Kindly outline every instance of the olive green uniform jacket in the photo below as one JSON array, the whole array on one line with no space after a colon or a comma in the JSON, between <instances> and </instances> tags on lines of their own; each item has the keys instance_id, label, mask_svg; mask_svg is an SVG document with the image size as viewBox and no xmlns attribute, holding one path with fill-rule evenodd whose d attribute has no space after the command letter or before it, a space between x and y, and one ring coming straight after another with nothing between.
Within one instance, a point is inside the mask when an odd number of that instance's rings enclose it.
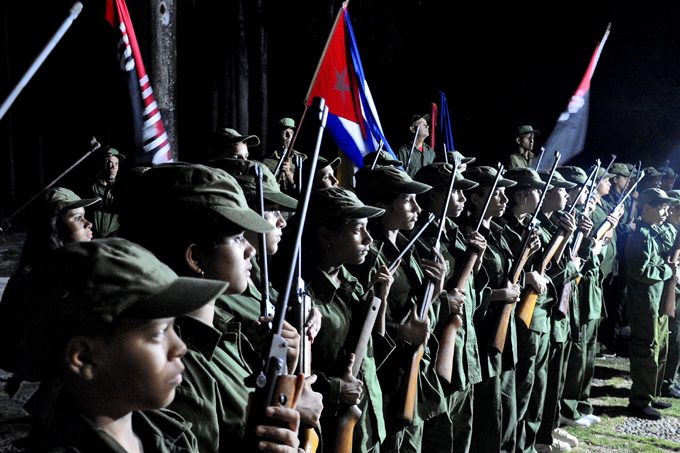
<instances>
[{"instance_id":1,"label":"olive green uniform jacket","mask_svg":"<svg viewBox=\"0 0 680 453\"><path fill-rule=\"evenodd\" d=\"M176 396L169 408L182 415L191 425L192 432L196 435L201 453L216 452L232 449L240 450L246 448L242 443L245 435L246 413L250 389L246 387L245 380L253 373L243 357L244 352L254 354L248 340L240 333L240 324L232 321L231 315L224 318L218 318L213 322L221 328L214 328L188 316L177 318L175 324L182 339L186 343L188 350L182 361L186 368L182 382L176 391Z\"/></svg>"},{"instance_id":2,"label":"olive green uniform jacket","mask_svg":"<svg viewBox=\"0 0 680 453\"><path fill-rule=\"evenodd\" d=\"M338 418L344 411L345 407L340 400L340 378L346 371L348 364L348 354L354 352L354 346L364 319L366 304L361 298L364 293L363 286L342 266L339 272L340 285L336 284L330 275L318 268L310 271L309 290L317 308L322 313L322 324L312 346L312 368L318 379L314 386L316 390L322 393L324 408L321 418L322 430L325 444L331 443L336 431ZM385 439L386 434L383 410L383 392L376 372L395 347L389 336L373 335L369 343L357 378L363 381L363 386L361 400L358 406L362 414L354 429L354 451L361 452L367 451Z\"/></svg>"},{"instance_id":3,"label":"olive green uniform jacket","mask_svg":"<svg viewBox=\"0 0 680 453\"><path fill-rule=\"evenodd\" d=\"M418 147L414 147L409 164L409 155L412 143L408 143L400 147L397 153L398 160L400 160L403 164L405 169L408 167L407 173L412 177L423 167L433 163L436 156L435 152L427 143L423 143L422 151L416 148Z\"/></svg>"},{"instance_id":4,"label":"olive green uniform jacket","mask_svg":"<svg viewBox=\"0 0 680 453\"><path fill-rule=\"evenodd\" d=\"M99 179L92 184L91 189L92 196L101 198L101 203L91 208L92 214L92 220L95 237L108 237L115 234L120 227L119 220L119 215L116 209L114 198L115 189L110 185L104 183Z\"/></svg>"}]
</instances>

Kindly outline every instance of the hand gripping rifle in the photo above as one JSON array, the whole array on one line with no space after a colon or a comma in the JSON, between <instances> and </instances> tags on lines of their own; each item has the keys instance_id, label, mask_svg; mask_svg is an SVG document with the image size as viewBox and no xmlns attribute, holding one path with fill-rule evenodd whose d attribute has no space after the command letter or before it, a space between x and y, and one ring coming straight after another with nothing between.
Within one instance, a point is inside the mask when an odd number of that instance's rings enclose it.
<instances>
[{"instance_id":1,"label":"hand gripping rifle","mask_svg":"<svg viewBox=\"0 0 680 453\"><path fill-rule=\"evenodd\" d=\"M529 329L538 297L538 293L534 289L529 287L524 290L522 295L520 304L518 308L518 316L525 324ZM555 154L555 159L549 175L534 213L531 220L528 230L531 231L537 229L540 223L538 216L557 166L561 157L559 150ZM552 244L552 248L547 248L540 264L539 273L543 275L547 266L557 250L560 244Z\"/></svg>"},{"instance_id":2,"label":"hand gripping rifle","mask_svg":"<svg viewBox=\"0 0 680 453\"><path fill-rule=\"evenodd\" d=\"M623 206L628 197L630 197L637 187L637 186L644 176L646 172L641 171L638 178L636 180L626 191L621 198L618 203L614 206L610 212L610 214L614 214L621 206ZM597 240L602 240L613 225L609 220L605 220L595 231L592 236Z\"/></svg>"},{"instance_id":3,"label":"hand gripping rifle","mask_svg":"<svg viewBox=\"0 0 680 453\"><path fill-rule=\"evenodd\" d=\"M570 281L565 283L560 294L558 310L566 316L569 314L569 304L574 282ZM577 203L583 192L592 182L596 176L600 166L599 159L596 165L588 176L588 177L581 186L579 191L572 202L572 204L568 211L569 214L573 214ZM579 244L581 241L584 233L580 231L576 235L580 235ZM570 250L570 256L574 258L575 254ZM591 192L590 189L587 199L590 199ZM558 261L562 254L560 250L559 257L555 260ZM564 243L566 244L568 240L566 237ZM560 230L560 234L564 232L564 230ZM577 276L577 281L580 281Z\"/></svg>"},{"instance_id":4,"label":"hand gripping rifle","mask_svg":"<svg viewBox=\"0 0 680 453\"><path fill-rule=\"evenodd\" d=\"M417 390L420 364L425 350L425 344L420 344L412 356L409 366L407 385L405 391L405 397L400 414L400 418L407 423L411 423L415 414L415 401ZM444 201L438 221L438 230L435 242L433 246L433 254L439 251L441 246L441 237L445 229L447 214L451 196L455 182L455 176L460 164L460 157L455 157L452 171L449 181L447 194ZM429 279L426 279L424 293L419 302L417 315L420 320L424 320L427 316L434 293L436 283ZM455 325L450 328L456 331L462 324L462 320L459 315L454 315L449 322Z\"/></svg>"},{"instance_id":5,"label":"hand gripping rifle","mask_svg":"<svg viewBox=\"0 0 680 453\"><path fill-rule=\"evenodd\" d=\"M271 405L276 405L294 408L301 393L304 382L304 375L293 376L288 374L286 359L288 344L281 334L286 313L295 273L295 263L303 232L311 190L322 138L328 113L328 109L323 98L315 98L313 103L318 110L320 123L316 144L311 162L311 169L304 197L298 207L300 215L285 290L280 296L277 306L269 338L266 344L264 365L255 379L256 389L252 397L252 402L248 416L248 425L247 434L249 438L248 444L254 447L257 440L254 428L265 420L265 408Z\"/></svg>"},{"instance_id":6,"label":"hand gripping rifle","mask_svg":"<svg viewBox=\"0 0 680 453\"><path fill-rule=\"evenodd\" d=\"M355 378L360 370L375 323L379 315L382 302L380 298L376 297L372 284L361 298L366 304L366 311L356 345L350 349L354 351L355 359L352 370L352 374ZM335 448L331 451L338 453L351 453L354 427L363 413L357 405L347 405L342 408L336 433ZM430 213L427 220L412 237L396 258L389 263L388 268L390 273L395 271L404 255L410 251L435 218L434 214Z\"/></svg>"},{"instance_id":7,"label":"hand gripping rifle","mask_svg":"<svg viewBox=\"0 0 680 453\"><path fill-rule=\"evenodd\" d=\"M458 329L463 322L459 315L454 315L446 325L439 341L439 346L436 364L436 370L439 376L450 383L452 382L453 370L453 358L455 347L455 343ZM459 272L455 280L455 288L461 290L466 287L468 279L472 275L475 265L479 258L478 250L468 247ZM504 170L504 166L499 162L496 177L487 196L484 207L480 214L478 222L474 231L478 232L481 227L487 211L499 181L502 177Z\"/></svg>"}]
</instances>

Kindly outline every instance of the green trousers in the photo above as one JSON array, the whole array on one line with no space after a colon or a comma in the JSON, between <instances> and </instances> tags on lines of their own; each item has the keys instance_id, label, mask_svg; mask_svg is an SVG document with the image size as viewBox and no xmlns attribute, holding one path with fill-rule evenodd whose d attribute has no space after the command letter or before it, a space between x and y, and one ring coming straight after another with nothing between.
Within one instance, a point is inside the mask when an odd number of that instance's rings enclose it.
<instances>
[{"instance_id":1,"label":"green trousers","mask_svg":"<svg viewBox=\"0 0 680 453\"><path fill-rule=\"evenodd\" d=\"M501 451L503 429L502 425L503 421L503 410L501 388L501 375L484 380L474 386L473 421L473 426L471 447L471 451L476 452L496 452Z\"/></svg>"},{"instance_id":2,"label":"green trousers","mask_svg":"<svg viewBox=\"0 0 680 453\"><path fill-rule=\"evenodd\" d=\"M567 341L562 343L551 342L549 353L548 370L546 391L543 414L539 430L537 434L536 443L549 445L553 442L552 431L559 426L560 418L560 401L562 397L565 384L567 365L567 361L571 347L571 341Z\"/></svg>"},{"instance_id":3,"label":"green trousers","mask_svg":"<svg viewBox=\"0 0 680 453\"><path fill-rule=\"evenodd\" d=\"M529 329L521 322L517 322L518 361L516 371L517 427L515 452L533 452L542 415L547 381L547 368L550 340L550 333L539 333Z\"/></svg>"},{"instance_id":4,"label":"green trousers","mask_svg":"<svg viewBox=\"0 0 680 453\"><path fill-rule=\"evenodd\" d=\"M463 390L455 392L448 398L449 406L447 413L438 415L425 421L422 436L422 447L420 451L430 453L436 452L451 453L466 453L470 451L476 451L470 449L473 426L473 415L474 387L470 385ZM412 450L402 448L399 452Z\"/></svg>"},{"instance_id":5,"label":"green trousers","mask_svg":"<svg viewBox=\"0 0 680 453\"><path fill-rule=\"evenodd\" d=\"M678 383L676 379L678 371L680 367L680 337L679 333L680 327L680 313L676 308L676 312L678 315L673 319L669 319L669 327L668 350L662 390L666 390L677 387Z\"/></svg>"},{"instance_id":6,"label":"green trousers","mask_svg":"<svg viewBox=\"0 0 680 453\"><path fill-rule=\"evenodd\" d=\"M630 400L630 405L639 408L649 406L654 399L659 395L663 381L668 342L668 316L664 315L658 316L654 311L650 311L647 307L636 307L636 304L628 304L629 320L631 330L630 353L630 367L632 382Z\"/></svg>"},{"instance_id":7,"label":"green trousers","mask_svg":"<svg viewBox=\"0 0 680 453\"><path fill-rule=\"evenodd\" d=\"M581 324L578 340L572 343L567 362L566 374L560 409L561 416L566 419L576 420L593 413L593 407L589 401L590 391L594 374L595 364L597 330L599 323L599 319L593 319Z\"/></svg>"},{"instance_id":8,"label":"green trousers","mask_svg":"<svg viewBox=\"0 0 680 453\"><path fill-rule=\"evenodd\" d=\"M500 451L504 453L511 453L515 452L516 442L517 416L516 387L516 372L514 368L503 372L501 375L501 399L502 417L501 446Z\"/></svg>"}]
</instances>

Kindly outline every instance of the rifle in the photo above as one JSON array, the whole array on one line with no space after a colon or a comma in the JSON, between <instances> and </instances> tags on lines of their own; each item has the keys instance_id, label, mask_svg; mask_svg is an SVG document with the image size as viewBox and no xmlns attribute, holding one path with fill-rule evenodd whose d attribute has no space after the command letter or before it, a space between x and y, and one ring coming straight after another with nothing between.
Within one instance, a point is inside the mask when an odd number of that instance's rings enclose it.
<instances>
[{"instance_id":1,"label":"rifle","mask_svg":"<svg viewBox=\"0 0 680 453\"><path fill-rule=\"evenodd\" d=\"M418 384L419 368L425 349L424 344L420 344L417 348L412 357L409 366L408 377L403 404L399 415L401 419L408 423L412 422L415 412L415 400ZM435 242L433 246L433 253L439 252L441 245L441 237L444 231L447 217L448 208L455 181L455 176L460 164L460 157L454 157L454 163L451 175L449 179L448 190L441 210L441 214L439 218L438 230ZM424 293L418 305L418 311L417 315L419 320L424 320L427 316L430 306L435 286L435 283L428 278L425 284ZM462 325L462 320L459 315L454 315L449 322L455 331Z\"/></svg>"},{"instance_id":2,"label":"rifle","mask_svg":"<svg viewBox=\"0 0 680 453\"><path fill-rule=\"evenodd\" d=\"M518 310L518 316L525 324L529 329L537 300L539 294L532 288L525 288ZM539 224L538 216L554 174L557 166L561 157L559 151L555 151L555 159L549 175L534 213L533 213L530 225L537 229ZM541 263L539 273L543 274L548 263L557 249L554 245L552 250L547 249Z\"/></svg>"},{"instance_id":3,"label":"rifle","mask_svg":"<svg viewBox=\"0 0 680 453\"><path fill-rule=\"evenodd\" d=\"M83 4L77 0L69 10L69 16L63 22L33 62L29 68L0 107L0 120L3 118L23 89L28 83L71 26L73 22L79 15L83 8Z\"/></svg>"},{"instance_id":4,"label":"rifle","mask_svg":"<svg viewBox=\"0 0 680 453\"><path fill-rule=\"evenodd\" d=\"M376 155L374 160L371 166L371 169L372 171L375 167L380 156L380 152L381 152L384 146L384 141L382 138L379 143L379 146L376 152Z\"/></svg>"},{"instance_id":5,"label":"rifle","mask_svg":"<svg viewBox=\"0 0 680 453\"><path fill-rule=\"evenodd\" d=\"M296 140L307 112L308 107L305 107L301 118L290 142L283 150L276 167L275 166L274 175L277 180L277 182L284 162L291 159L291 156L294 155L294 144Z\"/></svg>"},{"instance_id":6,"label":"rifle","mask_svg":"<svg viewBox=\"0 0 680 453\"><path fill-rule=\"evenodd\" d=\"M455 342L457 335L457 331L462 324L462 320L459 315L453 315L445 327L439 341L439 348L436 363L436 370L438 375L451 384L453 373L453 358L455 350ZM455 288L460 290L464 289L470 276L472 275L474 267L479 257L479 252L469 247L462 262L463 264L455 280ZM474 231L479 232L498 183L504 171L504 166L499 162L496 177L490 189L483 209L480 214L478 222Z\"/></svg>"},{"instance_id":7,"label":"rifle","mask_svg":"<svg viewBox=\"0 0 680 453\"><path fill-rule=\"evenodd\" d=\"M89 156L101 148L101 144L97 141L95 137L91 137L89 144L90 145L90 149L74 163L55 178L44 187L30 199L8 217L0 220L0 234L6 234L11 225L11 221L15 217L32 203L36 199L60 180Z\"/></svg>"},{"instance_id":8,"label":"rifle","mask_svg":"<svg viewBox=\"0 0 680 453\"><path fill-rule=\"evenodd\" d=\"M255 427L265 419L265 408L271 405L283 406L294 408L301 393L304 382L304 376L300 374L296 376L289 375L287 370L286 357L288 346L286 341L281 335L294 277L295 266L303 232L311 192L312 184L317 162L322 138L328 113L328 109L323 98L316 97L313 101L314 106L318 108L320 125L315 148L311 162L311 169L308 182L304 196L299 205L300 221L297 229L285 290L279 299L265 351L265 360L262 368L255 378L256 389L252 397L252 403L248 416L247 428L248 444L253 446L256 441Z\"/></svg>"},{"instance_id":9,"label":"rifle","mask_svg":"<svg viewBox=\"0 0 680 453\"><path fill-rule=\"evenodd\" d=\"M538 158L535 167L533 168L537 171L539 170L540 166L545 150L545 148L543 147L541 147L541 151Z\"/></svg>"},{"instance_id":10,"label":"rifle","mask_svg":"<svg viewBox=\"0 0 680 453\"><path fill-rule=\"evenodd\" d=\"M408 173L408 170L412 156L412 155L414 151L420 128L420 125L418 125L415 132L413 141L409 152L408 157L404 171Z\"/></svg>"},{"instance_id":11,"label":"rifle","mask_svg":"<svg viewBox=\"0 0 680 453\"><path fill-rule=\"evenodd\" d=\"M675 305L676 307L676 298L675 291L678 280L677 273L673 273L672 277L664 283L664 287L661 300L661 305L663 308L663 313L674 318L676 314ZM680 258L680 234L677 234L669 258L670 262L677 262Z\"/></svg>"},{"instance_id":12,"label":"rifle","mask_svg":"<svg viewBox=\"0 0 680 453\"><path fill-rule=\"evenodd\" d=\"M382 302L380 298L376 297L372 284L361 298L366 304L366 311L356 345L354 347L355 360L352 369L352 375L356 377L360 370L376 320L378 316ZM338 428L336 432L335 447L332 451L338 453L351 453L354 427L362 415L361 409L356 405L346 405L342 410L338 422ZM426 221L413 236L399 254L388 266L389 272L394 272L405 254L414 246L418 239L436 218L431 212Z\"/></svg>"},{"instance_id":13,"label":"rifle","mask_svg":"<svg viewBox=\"0 0 680 453\"><path fill-rule=\"evenodd\" d=\"M641 171L639 176L636 180L631 186L625 193L621 200L617 203L611 211L610 214L612 214L623 205L628 197L630 196L644 176L646 172ZM607 232L611 229L613 225L609 220L605 220L594 232L593 237L597 240L602 240Z\"/></svg>"},{"instance_id":14,"label":"rifle","mask_svg":"<svg viewBox=\"0 0 680 453\"><path fill-rule=\"evenodd\" d=\"M270 317L274 315L274 307L270 300L269 285L268 259L266 233L258 233L258 245L259 251L258 256L258 260L261 271L261 286L260 290L262 296L260 308L260 316L265 317ZM259 165L255 165L256 185L256 200L258 204L259 213L263 218L265 217L263 179L262 169Z\"/></svg>"},{"instance_id":15,"label":"rifle","mask_svg":"<svg viewBox=\"0 0 680 453\"><path fill-rule=\"evenodd\" d=\"M569 281L563 286L558 304L558 310L566 316L569 316L569 304L572 291L572 287L573 281ZM583 192L588 186L590 182L595 176L599 167L599 163L593 170L586 180L582 185L567 212L568 214L572 214L576 207L577 202ZM563 251L562 249L555 260L558 261L561 257ZM564 245L568 241L565 236ZM560 230L560 233L564 233L564 230ZM575 255L571 254L572 258Z\"/></svg>"},{"instance_id":16,"label":"rifle","mask_svg":"<svg viewBox=\"0 0 680 453\"><path fill-rule=\"evenodd\" d=\"M584 205L584 210L581 216L588 216L590 213L590 208L593 204L594 199L596 190L599 183L596 184L594 179L599 171L601 163L599 159L596 159L596 164L594 168L589 176L587 182L590 181L591 176L593 176L593 183L589 191L588 196ZM571 255L573 256L577 255L581 245L584 235L583 231L578 231L571 246L570 251ZM580 282L580 278L576 280Z\"/></svg>"}]
</instances>

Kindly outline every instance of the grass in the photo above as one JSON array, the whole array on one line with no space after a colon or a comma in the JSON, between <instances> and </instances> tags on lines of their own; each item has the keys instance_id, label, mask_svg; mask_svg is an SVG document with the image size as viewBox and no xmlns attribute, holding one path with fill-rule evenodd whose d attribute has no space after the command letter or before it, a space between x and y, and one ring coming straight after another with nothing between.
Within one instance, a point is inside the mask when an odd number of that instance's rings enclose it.
<instances>
[{"instance_id":1,"label":"grass","mask_svg":"<svg viewBox=\"0 0 680 453\"><path fill-rule=\"evenodd\" d=\"M618 452L647 453L676 452L680 451L680 442L650 436L625 434L616 430L617 426L622 425L628 418L626 407L628 403L628 391L631 385L627 359L616 358L610 359L598 360L596 364L595 382L591 392L591 398L596 414L601 417L602 422L589 428L580 428L566 427L565 429L579 439L580 445L571 451L575 453L598 452ZM678 425L678 434L680 434L680 401L672 407L663 411L664 417L677 419Z\"/></svg>"}]
</instances>

